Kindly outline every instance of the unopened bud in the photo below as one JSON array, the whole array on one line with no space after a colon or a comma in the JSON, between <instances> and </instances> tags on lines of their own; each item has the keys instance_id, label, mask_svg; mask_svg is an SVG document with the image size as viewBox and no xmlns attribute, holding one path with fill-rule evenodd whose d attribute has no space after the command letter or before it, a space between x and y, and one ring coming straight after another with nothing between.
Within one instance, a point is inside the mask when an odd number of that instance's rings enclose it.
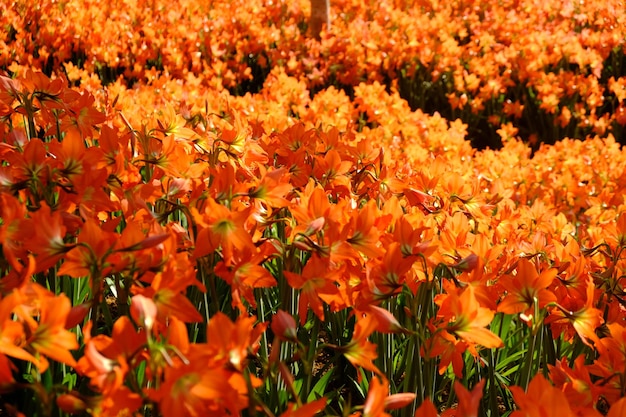
<instances>
[{"instance_id":1,"label":"unopened bud","mask_svg":"<svg viewBox=\"0 0 626 417\"><path fill-rule=\"evenodd\" d=\"M385 400L385 409L397 409L402 408L408 405L413 402L416 397L416 395L412 393L399 393L397 394L389 395Z\"/></svg>"},{"instance_id":2,"label":"unopened bud","mask_svg":"<svg viewBox=\"0 0 626 417\"><path fill-rule=\"evenodd\" d=\"M60 409L66 413L71 414L76 414L84 412L87 408L87 404L77 395L71 393L69 394L62 394L56 397L56 401L57 405Z\"/></svg>"},{"instance_id":3,"label":"unopened bud","mask_svg":"<svg viewBox=\"0 0 626 417\"><path fill-rule=\"evenodd\" d=\"M295 320L291 315L286 312L282 310L278 310L272 319L271 328L274 333L280 340L287 341L292 341L292 342L297 340L297 328Z\"/></svg>"}]
</instances>

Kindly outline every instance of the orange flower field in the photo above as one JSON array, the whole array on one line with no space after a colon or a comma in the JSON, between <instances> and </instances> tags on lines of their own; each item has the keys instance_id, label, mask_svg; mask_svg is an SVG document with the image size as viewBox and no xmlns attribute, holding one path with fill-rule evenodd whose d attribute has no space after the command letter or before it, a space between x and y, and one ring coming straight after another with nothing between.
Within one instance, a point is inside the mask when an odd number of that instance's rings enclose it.
<instances>
[{"instance_id":1,"label":"orange flower field","mask_svg":"<svg viewBox=\"0 0 626 417\"><path fill-rule=\"evenodd\" d=\"M586 417L626 415L626 169L626 5L622 0L380 1L331 0L331 22L318 39L309 32L309 0L39 0L0 0L0 416L209 416Z\"/></svg>"}]
</instances>

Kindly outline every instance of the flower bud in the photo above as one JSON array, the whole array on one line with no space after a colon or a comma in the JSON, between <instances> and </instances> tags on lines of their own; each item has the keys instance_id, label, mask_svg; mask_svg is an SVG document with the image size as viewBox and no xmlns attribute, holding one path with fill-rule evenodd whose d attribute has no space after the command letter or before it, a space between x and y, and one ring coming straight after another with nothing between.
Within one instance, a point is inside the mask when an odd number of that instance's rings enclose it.
<instances>
[{"instance_id":1,"label":"flower bud","mask_svg":"<svg viewBox=\"0 0 626 417\"><path fill-rule=\"evenodd\" d=\"M56 397L56 402L58 407L64 412L70 414L77 414L86 411L87 407L86 403L81 399L79 398L77 394L70 393L68 394L62 394Z\"/></svg>"},{"instance_id":2,"label":"flower bud","mask_svg":"<svg viewBox=\"0 0 626 417\"><path fill-rule=\"evenodd\" d=\"M149 331L150 331L156 319L157 313L157 307L155 303L152 299L139 294L132 297L131 304L131 314L134 320L139 324L145 327Z\"/></svg>"},{"instance_id":3,"label":"flower bud","mask_svg":"<svg viewBox=\"0 0 626 417\"><path fill-rule=\"evenodd\" d=\"M293 342L297 340L297 328L295 320L291 315L286 312L282 310L278 310L272 319L271 328L274 333L280 340Z\"/></svg>"}]
</instances>

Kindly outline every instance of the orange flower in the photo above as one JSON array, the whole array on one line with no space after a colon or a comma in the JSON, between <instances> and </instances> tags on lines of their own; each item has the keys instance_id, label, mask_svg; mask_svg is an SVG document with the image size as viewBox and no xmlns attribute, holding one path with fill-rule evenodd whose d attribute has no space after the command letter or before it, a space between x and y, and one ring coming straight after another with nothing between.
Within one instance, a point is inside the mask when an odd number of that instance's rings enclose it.
<instances>
[{"instance_id":1,"label":"orange flower","mask_svg":"<svg viewBox=\"0 0 626 417\"><path fill-rule=\"evenodd\" d=\"M127 316L122 316L114 323L112 337L101 335L91 337L92 322L88 322L83 331L85 338L85 347L84 356L80 358L76 367L78 372L90 378L90 385L106 396L110 395L123 387L125 377L130 368L129 362L133 357L141 352L141 347L146 341L146 335L144 331L137 332Z\"/></svg>"},{"instance_id":2,"label":"orange flower","mask_svg":"<svg viewBox=\"0 0 626 417\"><path fill-rule=\"evenodd\" d=\"M320 222L320 218L324 220L321 225L328 227L328 223L335 224L338 220L339 213L332 210L333 208L326 193L323 188L316 186L311 180L301 194L298 202L290 207L291 212L300 227L293 231L296 233L307 230L317 231L317 226Z\"/></svg>"},{"instance_id":3,"label":"orange flower","mask_svg":"<svg viewBox=\"0 0 626 417\"><path fill-rule=\"evenodd\" d=\"M626 381L620 377L626 367L626 327L619 323L609 323L607 326L610 332L609 336L601 338L594 346L597 350L599 356L592 365L588 366L589 372L605 381L602 385L602 396L610 402L614 402L619 399L626 388Z\"/></svg>"},{"instance_id":4,"label":"orange flower","mask_svg":"<svg viewBox=\"0 0 626 417\"><path fill-rule=\"evenodd\" d=\"M313 174L320 182L325 189L331 189L336 191L341 190L347 193L350 189L349 177L346 175L352 166L352 162L343 160L342 162L341 156L337 150L331 149L322 156L316 156L313 165L314 169Z\"/></svg>"},{"instance_id":5,"label":"orange flower","mask_svg":"<svg viewBox=\"0 0 626 417\"><path fill-rule=\"evenodd\" d=\"M369 258L376 258L383 254L383 250L380 245L380 232L375 225L376 221L380 216L380 211L378 209L374 200L369 200L364 207L359 210L357 215L352 217L350 224L346 226L347 232L350 237L346 239L349 244Z\"/></svg>"},{"instance_id":6,"label":"orange flower","mask_svg":"<svg viewBox=\"0 0 626 417\"><path fill-rule=\"evenodd\" d=\"M580 307L582 300L569 298L563 301L568 303L564 306L559 305L551 311L550 315L545 320L545 324L551 324L552 333L556 336L566 331L566 339L571 340L572 336L571 329L575 331L584 343L589 346L592 346L591 342L598 343L599 339L594 331L604 322L601 311L594 307L594 295L595 287L590 277L587 282L587 298L584 302L584 306ZM577 306L581 308L576 310Z\"/></svg>"},{"instance_id":7,"label":"orange flower","mask_svg":"<svg viewBox=\"0 0 626 417\"><path fill-rule=\"evenodd\" d=\"M150 392L150 396L159 403L159 408L164 417L197 417L211 415L219 416L234 415L240 415L241 410L247 407L248 400L246 395L247 391L246 380L238 373L230 370L218 368L206 368L200 363L193 362L188 366L181 366L173 368L166 368L164 382L156 392Z\"/></svg>"},{"instance_id":8,"label":"orange flower","mask_svg":"<svg viewBox=\"0 0 626 417\"><path fill-rule=\"evenodd\" d=\"M362 295L366 300L371 300L374 302L387 298L401 290L409 275L412 267L416 260L416 257L408 257L403 255L401 247L399 243L393 242L388 247L383 257L368 262L366 273L367 292L363 292Z\"/></svg>"},{"instance_id":9,"label":"orange flower","mask_svg":"<svg viewBox=\"0 0 626 417\"><path fill-rule=\"evenodd\" d=\"M9 110L19 95L23 87L19 81L0 74L0 102L4 104ZM9 111L5 110L8 115Z\"/></svg>"},{"instance_id":10,"label":"orange flower","mask_svg":"<svg viewBox=\"0 0 626 417\"><path fill-rule=\"evenodd\" d=\"M150 286L142 287L138 285L132 286L133 294L140 294L153 300L157 307L157 320L164 324L169 317L176 317L185 322L199 322L203 320L196 306L194 306L184 293L188 286L196 285L200 291L205 291L203 284L197 280L194 268L187 253L170 253L161 271L153 275ZM171 243L172 239L168 239L164 243ZM171 249L175 251L177 247L173 245ZM167 248L164 253L171 252Z\"/></svg>"},{"instance_id":11,"label":"orange flower","mask_svg":"<svg viewBox=\"0 0 626 417\"><path fill-rule=\"evenodd\" d=\"M517 119L521 118L525 105L521 104L519 100L513 102L508 98L503 105L503 113L509 116L512 116Z\"/></svg>"},{"instance_id":12,"label":"orange flower","mask_svg":"<svg viewBox=\"0 0 626 417\"><path fill-rule=\"evenodd\" d=\"M249 355L255 354L258 349L261 335L265 330L266 324L254 325L256 318L240 316L234 324L224 313L218 313L210 319L207 329L208 344L198 344L190 346L185 361L176 360L175 366L166 366L164 374L164 383L156 390L149 392L150 397L159 403L161 410L166 417L185 416L199 416L211 414L220 415L239 415L240 411L248 406L248 382L254 389L260 385L261 381L252 375L246 375Z\"/></svg>"},{"instance_id":13,"label":"orange flower","mask_svg":"<svg viewBox=\"0 0 626 417\"><path fill-rule=\"evenodd\" d=\"M458 400L458 406L454 409L446 410L442 415L442 417L478 417L478 412L483 394L483 388L487 380L483 379L475 385L471 392L466 389L462 384L457 381L454 384L454 390Z\"/></svg>"},{"instance_id":14,"label":"orange flower","mask_svg":"<svg viewBox=\"0 0 626 417\"><path fill-rule=\"evenodd\" d=\"M351 414L351 417L379 417L390 417L390 414L386 413L384 409L397 409L408 405L414 401L416 395L412 393L404 393L389 395L389 384L385 377L374 377L370 382L368 394L364 404L362 413L358 412Z\"/></svg>"},{"instance_id":15,"label":"orange flower","mask_svg":"<svg viewBox=\"0 0 626 417\"><path fill-rule=\"evenodd\" d=\"M94 270L98 271L102 274L105 260L111 253L115 244L116 234L104 231L98 223L92 219L87 219L78 236L77 245L68 252L64 259L64 262L59 269L58 275L68 275L74 278L78 278L87 276L91 277Z\"/></svg>"},{"instance_id":16,"label":"orange flower","mask_svg":"<svg viewBox=\"0 0 626 417\"><path fill-rule=\"evenodd\" d=\"M79 346L76 339L76 335L65 329L66 320L71 309L71 304L69 298L63 294L56 296L44 293L43 287L39 290L41 295L38 302L38 309L39 321L36 325L32 317L20 314L32 328L33 334L29 341L31 347L41 354L47 357L71 366L76 366L76 362L70 351L78 348ZM47 368L47 363L43 357L41 357L41 372ZM38 284L30 284L35 286Z\"/></svg>"},{"instance_id":17,"label":"orange flower","mask_svg":"<svg viewBox=\"0 0 626 417\"><path fill-rule=\"evenodd\" d=\"M573 369L569 367L567 358L563 358L554 365L548 365L550 372L550 376L555 386L560 389L565 395L570 405L574 411L588 409L592 409L598 401L601 391L600 387L596 386L591 380L589 369L585 364L585 359L584 355L580 355L575 359Z\"/></svg>"},{"instance_id":18,"label":"orange flower","mask_svg":"<svg viewBox=\"0 0 626 417\"><path fill-rule=\"evenodd\" d=\"M207 331L207 357L209 366L214 363L227 364L229 368L234 369L240 372L247 366L247 359L249 354L254 354L258 349L261 336L267 327L267 323L255 324L256 320L255 316L247 317L240 316L234 323L223 313L218 313L209 320Z\"/></svg>"},{"instance_id":19,"label":"orange flower","mask_svg":"<svg viewBox=\"0 0 626 417\"><path fill-rule=\"evenodd\" d=\"M157 393L150 395L159 402L159 408L164 417L171 417L188 416L199 417L208 413L208 405L206 401L198 395L198 387L201 382L201 373L188 366L185 367L167 368L165 372L164 384L160 388ZM218 391L213 393L218 400L221 395L221 393ZM202 387L201 390L206 391L207 387Z\"/></svg>"},{"instance_id":20,"label":"orange flower","mask_svg":"<svg viewBox=\"0 0 626 417\"><path fill-rule=\"evenodd\" d=\"M355 327L352 339L349 344L345 346L344 355L351 363L355 367L362 367L375 373L381 375L380 370L374 365L373 360L377 358L377 354L376 345L366 340L378 326L378 322L373 315L367 315L364 317L358 318ZM357 372L359 382L362 379L361 372Z\"/></svg>"},{"instance_id":21,"label":"orange flower","mask_svg":"<svg viewBox=\"0 0 626 417\"><path fill-rule=\"evenodd\" d=\"M269 242L265 242L260 247L253 250L248 247L242 248L233 259L233 264L229 267L222 261L218 262L215 268L215 274L221 278L229 284L232 295L232 305L241 311L246 313L246 308L243 303L242 299L248 302L252 308L256 308L256 302L254 294L254 288L266 288L276 286L276 281L269 271L261 265L267 259L276 251L275 247Z\"/></svg>"},{"instance_id":22,"label":"orange flower","mask_svg":"<svg viewBox=\"0 0 626 417\"><path fill-rule=\"evenodd\" d=\"M290 176L286 169L283 168L271 170L267 170L260 164L259 169L261 174L261 178L258 183L253 185L248 192L250 198L262 201L269 206L273 208L279 208L287 206L290 202L284 197L294 189L289 180Z\"/></svg>"},{"instance_id":23,"label":"orange flower","mask_svg":"<svg viewBox=\"0 0 626 417\"><path fill-rule=\"evenodd\" d=\"M626 211L620 214L615 223L611 223L607 231L606 242L614 248L620 248L626 246Z\"/></svg>"},{"instance_id":24,"label":"orange flower","mask_svg":"<svg viewBox=\"0 0 626 417\"><path fill-rule=\"evenodd\" d=\"M420 406L416 411L415 416L416 417L438 417L438 415L437 410L432 402L428 397Z\"/></svg>"},{"instance_id":25,"label":"orange flower","mask_svg":"<svg viewBox=\"0 0 626 417\"><path fill-rule=\"evenodd\" d=\"M325 397L323 397L311 402L298 407L294 403L290 403L287 410L279 416L281 417L313 417L323 410L324 410L327 401Z\"/></svg>"},{"instance_id":26,"label":"orange flower","mask_svg":"<svg viewBox=\"0 0 626 417\"><path fill-rule=\"evenodd\" d=\"M375 305L367 305L363 307L363 312L364 314L373 316L378 324L376 330L382 333L401 333L407 331L401 325L391 312L383 308L379 307ZM357 312L356 314L362 314Z\"/></svg>"},{"instance_id":27,"label":"orange flower","mask_svg":"<svg viewBox=\"0 0 626 417\"><path fill-rule=\"evenodd\" d=\"M142 397L137 393L135 393L125 386L121 386L120 388L109 394L104 396L98 397L88 403L93 407L93 415L100 417L117 417L127 415L131 415L139 409L143 403Z\"/></svg>"},{"instance_id":28,"label":"orange flower","mask_svg":"<svg viewBox=\"0 0 626 417\"><path fill-rule=\"evenodd\" d=\"M222 251L222 257L226 266L230 266L233 261L233 254L235 250L242 250L247 247L253 250L254 244L250 232L246 231L245 224L249 215L249 210L237 211L232 211L223 205L219 204L213 198L208 198L206 202L206 206L201 214L195 207L191 209L193 216L197 223L200 230L196 238L196 247L193 255L198 258L212 253L221 247Z\"/></svg>"},{"instance_id":29,"label":"orange flower","mask_svg":"<svg viewBox=\"0 0 626 417\"><path fill-rule=\"evenodd\" d=\"M541 274L538 274L535 267L529 260L522 258L518 263L515 275L504 275L497 281L506 290L506 296L498 305L498 311L507 314L515 314L523 312L527 315L533 314L533 307L536 302L539 308L545 307L548 303L556 301L555 295L550 291L546 289L552 282L556 276L558 271L553 268L544 270Z\"/></svg>"},{"instance_id":30,"label":"orange flower","mask_svg":"<svg viewBox=\"0 0 626 417\"><path fill-rule=\"evenodd\" d=\"M1 383L13 382L12 370L14 366L7 356L32 362L38 366L42 366L38 360L31 354L25 350L26 345L24 342L26 337L22 323L13 320L13 312L23 301L21 294L15 291L0 300L0 371Z\"/></svg>"},{"instance_id":31,"label":"orange flower","mask_svg":"<svg viewBox=\"0 0 626 417\"><path fill-rule=\"evenodd\" d=\"M0 224L0 243L4 257L13 269L19 270L22 266L18 259L25 259L26 253L24 242L28 241L34 233L33 224L25 220L26 214L26 206L18 201L18 199L8 194L2 193L0 196L0 218L2 218L2 224Z\"/></svg>"},{"instance_id":32,"label":"orange flower","mask_svg":"<svg viewBox=\"0 0 626 417\"><path fill-rule=\"evenodd\" d=\"M284 274L291 287L301 290L299 295L298 306L298 312L301 324L305 324L309 309L313 311L320 320L324 321L324 308L322 302L331 303L339 301L340 294L336 284L336 277L341 274L341 270L333 269L327 260L323 259L316 255L313 255L306 264L301 274L285 271Z\"/></svg>"},{"instance_id":33,"label":"orange flower","mask_svg":"<svg viewBox=\"0 0 626 417\"><path fill-rule=\"evenodd\" d=\"M394 230L394 238L400 245L400 251L404 257L408 257L412 255L423 255L428 258L437 251L437 246L432 244L432 240L429 235L430 229L427 225L420 221L415 228L409 219L405 216L401 216L395 223Z\"/></svg>"},{"instance_id":34,"label":"orange flower","mask_svg":"<svg viewBox=\"0 0 626 417\"><path fill-rule=\"evenodd\" d=\"M82 94L72 91L72 101L68 103L66 96L67 112L70 117L64 119L61 125L61 131L66 132L70 135L74 135L78 134L81 139L92 137L95 125L103 123L106 119L105 115L96 109L94 105L95 99L89 92L83 92Z\"/></svg>"},{"instance_id":35,"label":"orange flower","mask_svg":"<svg viewBox=\"0 0 626 417\"><path fill-rule=\"evenodd\" d=\"M621 417L625 415L626 415L626 398L622 398L612 405L607 416L608 417Z\"/></svg>"},{"instance_id":36,"label":"orange flower","mask_svg":"<svg viewBox=\"0 0 626 417\"><path fill-rule=\"evenodd\" d=\"M463 378L464 362L463 355L468 349L468 343L456 338L446 330L439 330L430 323L429 330L435 335L426 340L426 345L425 350L430 358L435 358L439 357L438 371L440 375L443 375L451 364L453 372L457 378Z\"/></svg>"},{"instance_id":37,"label":"orange flower","mask_svg":"<svg viewBox=\"0 0 626 417\"><path fill-rule=\"evenodd\" d=\"M37 254L37 272L44 271L54 265L60 260L62 256L70 250L71 246L65 244L64 239L66 232L66 228L63 223L61 213L57 211L53 212L47 204L43 202L40 209L31 214L31 221L37 232L33 234L33 238L28 244L31 251Z\"/></svg>"},{"instance_id":38,"label":"orange flower","mask_svg":"<svg viewBox=\"0 0 626 417\"><path fill-rule=\"evenodd\" d=\"M512 413L510 417L543 417L550 416L571 417L575 416L570 407L566 397L563 392L553 386L539 373L531 380L526 393L522 388L514 386L509 388L517 405L517 410Z\"/></svg>"},{"instance_id":39,"label":"orange flower","mask_svg":"<svg viewBox=\"0 0 626 417\"><path fill-rule=\"evenodd\" d=\"M146 296L151 296L157 307L160 321L165 322L168 316L172 316L176 317L184 322L192 323L195 322L201 322L203 319L198 311L196 306L192 304L190 300L183 293L175 291L166 287L154 292L152 287L150 287L141 293Z\"/></svg>"},{"instance_id":40,"label":"orange flower","mask_svg":"<svg viewBox=\"0 0 626 417\"><path fill-rule=\"evenodd\" d=\"M383 383L379 378L375 377L370 381L370 388L367 394L367 397L363 406L363 413L357 413L351 414L351 417L363 416L364 417L390 417L390 415L385 412L385 399L389 393L389 383L385 380Z\"/></svg>"},{"instance_id":41,"label":"orange flower","mask_svg":"<svg viewBox=\"0 0 626 417\"><path fill-rule=\"evenodd\" d=\"M15 289L21 288L32 279L32 276L35 271L35 259L30 253L27 257L25 267L18 263L14 269L10 269L5 277L0 282L0 292L5 293L9 293Z\"/></svg>"},{"instance_id":42,"label":"orange flower","mask_svg":"<svg viewBox=\"0 0 626 417\"><path fill-rule=\"evenodd\" d=\"M449 323L445 329L450 332L455 334L462 339L472 344L477 344L487 348L493 348L502 347L503 343L501 339L486 328L485 327L493 320L494 312L486 308L480 306L475 297L473 286L469 286L458 296L458 291L453 284L443 282L447 293L436 299L435 301L440 307L436 317L443 319L444 322Z\"/></svg>"},{"instance_id":43,"label":"orange flower","mask_svg":"<svg viewBox=\"0 0 626 417\"><path fill-rule=\"evenodd\" d=\"M76 414L81 413L87 410L87 404L82 400L78 394L70 393L68 394L62 394L57 396L56 401L57 406L63 411L69 414Z\"/></svg>"}]
</instances>

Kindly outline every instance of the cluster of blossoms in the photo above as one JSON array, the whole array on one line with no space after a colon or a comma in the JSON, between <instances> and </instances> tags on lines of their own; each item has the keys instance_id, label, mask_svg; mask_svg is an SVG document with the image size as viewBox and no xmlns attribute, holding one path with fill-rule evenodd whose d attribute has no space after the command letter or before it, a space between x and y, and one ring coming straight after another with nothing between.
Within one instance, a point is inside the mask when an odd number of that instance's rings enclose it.
<instances>
[{"instance_id":1,"label":"cluster of blossoms","mask_svg":"<svg viewBox=\"0 0 626 417\"><path fill-rule=\"evenodd\" d=\"M332 0L333 25L323 33L319 42L306 36L310 1L256 1L138 0L128 3L110 2L103 6L87 0L73 0L33 2L13 0L0 20L0 66L7 67L16 62L53 71L71 61L87 71L114 80L122 74L128 84L149 79L154 70L176 80L199 76L199 82L218 90L241 91L242 86L259 86L273 69L280 68L312 90L332 84L353 87L363 82L402 88L414 107L442 110L461 117L473 127L483 118L496 127L503 125L520 130L526 139L554 126L560 133L583 138L587 134L605 135L626 125L626 77L624 73L626 22L620 0L602 2L509 0L493 5L476 0L447 2L431 1L410 2L387 0L369 6L353 0ZM74 67L65 69L70 77Z\"/></svg>"},{"instance_id":2,"label":"cluster of blossoms","mask_svg":"<svg viewBox=\"0 0 626 417\"><path fill-rule=\"evenodd\" d=\"M401 415L470 417L489 406L492 414L504 406L514 416L621 416L626 408L626 292L626 153L610 133L626 123L626 78L617 71L626 24L617 2L510 2L487 8L479 2L383 2L375 10L352 1L332 2L336 20L319 42L305 37L308 2L255 2L137 1L119 6L70 0L55 2L15 2L0 19L0 114L0 390L13 395L0 406L10 412L51 415L55 406L66 412L108 416L128 414L313 416L320 413L373 417L399 407ZM401 98L399 74L443 87L451 107L478 115L489 102L503 145L499 150L472 149L464 122L413 109ZM583 141L568 139L530 151L512 121L522 118L531 102L565 126L580 123L596 133ZM353 392L361 395L362 405L336 396L348 383L339 372L351 372ZM257 70L264 76L257 92L234 96L234 90L254 77ZM120 77L104 82L108 72Z\"/></svg>"}]
</instances>

